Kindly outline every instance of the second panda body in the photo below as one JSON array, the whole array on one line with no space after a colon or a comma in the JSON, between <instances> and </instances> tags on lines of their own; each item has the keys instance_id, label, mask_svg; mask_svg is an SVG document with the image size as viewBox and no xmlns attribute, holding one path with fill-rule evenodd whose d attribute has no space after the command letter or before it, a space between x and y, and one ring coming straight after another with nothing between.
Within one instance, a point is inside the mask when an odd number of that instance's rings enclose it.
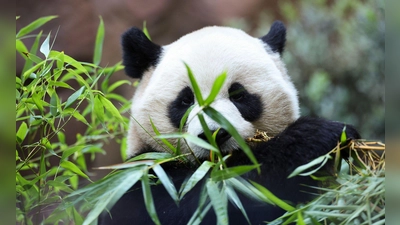
<instances>
[{"instance_id":1,"label":"second panda body","mask_svg":"<svg viewBox=\"0 0 400 225\"><path fill-rule=\"evenodd\" d=\"M267 35L260 38L253 38L241 31L232 28L210 27L188 34L172 44L162 47L153 43L138 29L132 28L123 35L122 42L124 54L123 60L127 74L134 78L140 78L141 82L135 94L131 111L132 117L128 137L128 155L132 157L145 152L166 152L164 148L150 136L152 129L150 119L161 133L177 133L182 117L189 107L193 108L184 127L186 133L205 139L201 124L196 115L200 110L187 74L185 64L189 65L199 85L203 98L207 97L217 76L225 71L227 75L226 81L211 106L221 113L237 130L242 138L251 137L258 128L274 136L271 140L253 145L251 149L260 166L261 173L252 170L241 177L254 181L264 186L278 197L296 204L310 200L314 191L303 185L314 186L318 183L309 177L295 177L287 179L288 175L296 168L322 155L326 154L336 146L345 124L316 118L299 117L299 110L297 92L287 73L281 58L285 41L285 28L281 22L275 22ZM156 210L162 224L188 224L199 203L199 195L207 178L198 184L183 198L178 207L162 185L153 185L152 190ZM108 213L103 214L101 224L148 224L153 222L148 214L143 202L143 194L139 183L125 194ZM251 165L252 163L229 133L222 129L218 123L206 116L205 121L212 131L219 130L216 140L223 155L231 154L227 161L227 166ZM261 224L265 221L271 221L285 212L278 207L255 200L239 195L251 224ZM177 188L197 169L193 164L171 163L164 165L164 169L171 178ZM189 142L188 146L182 145L182 152L193 152L189 162L209 160L209 151ZM246 224L247 221L235 204L228 203L229 224ZM212 208L202 218L202 224L214 224L218 221ZM347 138L359 138L357 131L351 126L346 127ZM323 168L329 171L329 163Z\"/></svg>"}]
</instances>

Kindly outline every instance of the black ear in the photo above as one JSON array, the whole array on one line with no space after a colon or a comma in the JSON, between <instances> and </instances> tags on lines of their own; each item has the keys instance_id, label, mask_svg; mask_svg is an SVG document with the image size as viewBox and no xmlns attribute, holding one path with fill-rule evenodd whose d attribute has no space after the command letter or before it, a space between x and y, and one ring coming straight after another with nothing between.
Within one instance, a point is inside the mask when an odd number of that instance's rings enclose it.
<instances>
[{"instance_id":1,"label":"black ear","mask_svg":"<svg viewBox=\"0 0 400 225\"><path fill-rule=\"evenodd\" d=\"M143 32L137 28L133 27L126 31L122 36L123 63L125 67L125 71L127 75L133 78L141 78L144 72L152 66L156 65L160 56L162 49L159 45L155 44L149 40Z\"/></svg>"},{"instance_id":2,"label":"black ear","mask_svg":"<svg viewBox=\"0 0 400 225\"><path fill-rule=\"evenodd\" d=\"M262 41L269 45L273 52L277 52L281 55L284 49L286 38L286 29L282 21L275 21L272 25L269 32L265 36L261 37Z\"/></svg>"}]
</instances>

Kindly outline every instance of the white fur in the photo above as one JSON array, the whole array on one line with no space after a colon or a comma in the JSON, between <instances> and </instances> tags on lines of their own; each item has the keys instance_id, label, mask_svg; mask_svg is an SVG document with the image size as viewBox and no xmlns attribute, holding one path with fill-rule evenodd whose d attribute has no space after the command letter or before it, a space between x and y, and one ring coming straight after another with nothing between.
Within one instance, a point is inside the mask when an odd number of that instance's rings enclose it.
<instances>
[{"instance_id":1,"label":"white fur","mask_svg":"<svg viewBox=\"0 0 400 225\"><path fill-rule=\"evenodd\" d=\"M190 85L186 69L183 62L189 65L199 85L204 99L210 93L214 79L224 71L228 73L227 79L212 106L223 114L237 129L243 138L253 136L255 129L260 129L273 134L279 133L291 122L298 118L299 110L297 92L288 75L279 54L271 52L268 46L259 39L250 36L240 30L223 27L207 27L184 36L172 44L163 47L163 53L158 65L146 72L134 96L131 112L136 121L131 120L128 139L128 156L137 155L145 145L149 146L158 151L166 151L147 134L154 134L150 122L150 118L161 133L167 133L176 132L168 117L168 105L175 99L182 88ZM249 93L260 95L264 107L261 118L252 123L243 119L234 104L229 100L228 91L230 85L235 82L241 83ZM187 132L196 135L202 132L198 119L194 117L194 109L190 121L187 125ZM191 146L197 156L207 156L209 152L198 147ZM222 146L223 151L230 151L236 144L232 139ZM206 117L207 122L211 129L217 128L218 124Z\"/></svg>"}]
</instances>

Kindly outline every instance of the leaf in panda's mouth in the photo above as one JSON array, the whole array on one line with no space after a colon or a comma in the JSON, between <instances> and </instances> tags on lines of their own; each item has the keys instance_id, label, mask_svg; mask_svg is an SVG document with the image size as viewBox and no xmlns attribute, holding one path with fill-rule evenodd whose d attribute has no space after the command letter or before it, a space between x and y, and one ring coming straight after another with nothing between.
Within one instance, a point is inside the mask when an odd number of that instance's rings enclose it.
<instances>
[{"instance_id":1,"label":"leaf in panda's mouth","mask_svg":"<svg viewBox=\"0 0 400 225\"><path fill-rule=\"evenodd\" d=\"M246 138L246 142L265 142L269 141L269 140L274 137L271 137L266 134L268 133L257 129L254 135L252 136L254 137Z\"/></svg>"}]
</instances>

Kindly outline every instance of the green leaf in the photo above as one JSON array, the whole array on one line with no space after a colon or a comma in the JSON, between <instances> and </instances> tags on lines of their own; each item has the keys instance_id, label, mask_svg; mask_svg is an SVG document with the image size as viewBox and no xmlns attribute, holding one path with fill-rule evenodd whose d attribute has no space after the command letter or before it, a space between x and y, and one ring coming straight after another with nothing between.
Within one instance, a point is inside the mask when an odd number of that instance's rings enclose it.
<instances>
[{"instance_id":1,"label":"green leaf","mask_svg":"<svg viewBox=\"0 0 400 225\"><path fill-rule=\"evenodd\" d=\"M97 32L95 44L94 54L93 58L93 62L95 65L99 65L101 61L102 53L104 38L105 31L104 26L103 20L101 16L99 16L100 21Z\"/></svg>"},{"instance_id":2,"label":"green leaf","mask_svg":"<svg viewBox=\"0 0 400 225\"><path fill-rule=\"evenodd\" d=\"M82 64L71 57L65 54L64 55L64 62L69 64L76 68L78 71L82 72L88 76L91 80L91 78L88 72L83 66ZM49 59L61 60L59 55L63 53L53 50L51 50L49 54Z\"/></svg>"},{"instance_id":3,"label":"green leaf","mask_svg":"<svg viewBox=\"0 0 400 225\"><path fill-rule=\"evenodd\" d=\"M63 151L62 158L61 156L61 161L63 161L67 159L68 161L68 157L78 151L80 151L87 146L83 145L80 145L82 146L77 146L71 147Z\"/></svg>"},{"instance_id":4,"label":"green leaf","mask_svg":"<svg viewBox=\"0 0 400 225\"><path fill-rule=\"evenodd\" d=\"M17 39L33 31L42 26L49 21L57 17L58 16L47 16L38 19L34 21L28 25L20 29L16 36Z\"/></svg>"},{"instance_id":5,"label":"green leaf","mask_svg":"<svg viewBox=\"0 0 400 225\"><path fill-rule=\"evenodd\" d=\"M40 48L40 52L43 53L46 58L48 57L50 50L50 43L49 45L50 39L50 32L47 37L43 43L42 44Z\"/></svg>"},{"instance_id":6,"label":"green leaf","mask_svg":"<svg viewBox=\"0 0 400 225\"><path fill-rule=\"evenodd\" d=\"M37 51L39 47L40 40L42 36L42 31L40 31L39 34L37 34L34 42L29 52L28 56L27 57L31 60L26 60L22 71L24 72L33 66L33 62L34 60L36 64L37 63L41 61L37 61L30 56L35 55L36 55Z\"/></svg>"},{"instance_id":7,"label":"green leaf","mask_svg":"<svg viewBox=\"0 0 400 225\"><path fill-rule=\"evenodd\" d=\"M183 136L187 142L190 142L196 145L205 149L206 149L219 153L220 151L215 147L209 144L209 143L202 139L196 136L186 133L184 133Z\"/></svg>"},{"instance_id":8,"label":"green leaf","mask_svg":"<svg viewBox=\"0 0 400 225\"><path fill-rule=\"evenodd\" d=\"M21 144L25 138L28 133L28 127L26 123L24 122L22 122L16 134L16 138L18 143Z\"/></svg>"},{"instance_id":9,"label":"green leaf","mask_svg":"<svg viewBox=\"0 0 400 225\"><path fill-rule=\"evenodd\" d=\"M20 53L21 53L22 56L25 56L25 53L29 53L29 52L25 45L21 40L17 39L16 42L16 50Z\"/></svg>"},{"instance_id":10,"label":"green leaf","mask_svg":"<svg viewBox=\"0 0 400 225\"><path fill-rule=\"evenodd\" d=\"M42 66L43 66L43 63L44 65L46 61L41 61L41 62L32 67L24 72L22 79L22 81L24 81L32 75L30 74L32 74L36 71Z\"/></svg>"},{"instance_id":11,"label":"green leaf","mask_svg":"<svg viewBox=\"0 0 400 225\"><path fill-rule=\"evenodd\" d=\"M197 101L200 106L204 106L204 100L203 100L201 92L196 80L189 66L184 62L185 67L186 67L191 84L194 92L195 98L196 96Z\"/></svg>"},{"instance_id":12,"label":"green leaf","mask_svg":"<svg viewBox=\"0 0 400 225\"><path fill-rule=\"evenodd\" d=\"M243 215L246 219L249 225L250 224L251 224L244 207L241 202L240 198L239 197L236 193L234 189L228 185L227 184L225 191L226 189L226 194L227 194L230 201L241 211Z\"/></svg>"},{"instance_id":13,"label":"green leaf","mask_svg":"<svg viewBox=\"0 0 400 225\"><path fill-rule=\"evenodd\" d=\"M60 73L60 75L55 75L55 80L58 80L59 77L64 68L64 53L62 50L59 54L54 56L55 61L56 59L57 68L59 69Z\"/></svg>"},{"instance_id":14,"label":"green leaf","mask_svg":"<svg viewBox=\"0 0 400 225\"><path fill-rule=\"evenodd\" d=\"M259 167L259 165L244 165L242 166L237 166L229 168L224 169L222 170L218 170L212 171L211 176L212 180L215 181L219 181L228 179L234 177L239 176L250 171Z\"/></svg>"},{"instance_id":15,"label":"green leaf","mask_svg":"<svg viewBox=\"0 0 400 225\"><path fill-rule=\"evenodd\" d=\"M157 160L168 159L172 157L173 157L173 155L169 153L159 152L150 152L148 153L144 153L137 156L133 158L128 160L128 162L132 161L145 160Z\"/></svg>"},{"instance_id":16,"label":"green leaf","mask_svg":"<svg viewBox=\"0 0 400 225\"><path fill-rule=\"evenodd\" d=\"M149 182L149 178L147 173L145 173L142 178L142 188L144 200L147 212L148 212L151 218L155 224L159 225L161 224L158 218L156 210L154 205L154 201L152 196L151 189Z\"/></svg>"},{"instance_id":17,"label":"green leaf","mask_svg":"<svg viewBox=\"0 0 400 225\"><path fill-rule=\"evenodd\" d=\"M94 99L93 105L93 109L97 119L99 119L100 122L104 122L104 109L103 104L100 99L100 95L96 95Z\"/></svg>"},{"instance_id":18,"label":"green leaf","mask_svg":"<svg viewBox=\"0 0 400 225\"><path fill-rule=\"evenodd\" d=\"M70 85L64 82L54 81L49 81L49 83L50 85L55 87L58 88L64 88L74 90Z\"/></svg>"},{"instance_id":19,"label":"green leaf","mask_svg":"<svg viewBox=\"0 0 400 225\"><path fill-rule=\"evenodd\" d=\"M222 156L218 149L218 146L215 139L215 135L213 135L208 127L207 123L206 123L203 115L201 112L197 114L197 116L200 122L203 129L204 134L206 135L207 139L212 146L214 146L215 149L217 149L217 151L213 151L216 152L221 158ZM214 134L216 134L215 132Z\"/></svg>"},{"instance_id":20,"label":"green leaf","mask_svg":"<svg viewBox=\"0 0 400 225\"><path fill-rule=\"evenodd\" d=\"M62 161L60 164L61 167L68 170L72 172L89 180L90 180L88 176L83 172L73 163L69 161Z\"/></svg>"},{"instance_id":21,"label":"green leaf","mask_svg":"<svg viewBox=\"0 0 400 225\"><path fill-rule=\"evenodd\" d=\"M190 191L207 173L209 170L209 169L215 164L209 161L204 161L200 166L192 175L186 183L182 184L182 185L179 192L180 199L182 199L186 193Z\"/></svg>"},{"instance_id":22,"label":"green leaf","mask_svg":"<svg viewBox=\"0 0 400 225\"><path fill-rule=\"evenodd\" d=\"M131 84L131 82L127 80L122 80L118 81L109 86L107 90L108 93L114 91L114 89L115 89L120 86L124 84L132 85Z\"/></svg>"},{"instance_id":23,"label":"green leaf","mask_svg":"<svg viewBox=\"0 0 400 225\"><path fill-rule=\"evenodd\" d=\"M306 222L305 224L304 220L302 216L302 212L300 211L298 212L297 213L297 223L295 224L300 225L306 225Z\"/></svg>"},{"instance_id":24,"label":"green leaf","mask_svg":"<svg viewBox=\"0 0 400 225\"><path fill-rule=\"evenodd\" d=\"M68 196L70 198L75 196L80 194L80 196L75 202L83 201L81 204L85 202L90 199L94 206L86 217L83 224L90 224L97 219L100 214L106 209L110 209L121 197L124 194L143 176L143 167L139 168L127 169L111 175L85 187L75 192ZM62 207L58 209L63 210Z\"/></svg>"},{"instance_id":25,"label":"green leaf","mask_svg":"<svg viewBox=\"0 0 400 225\"><path fill-rule=\"evenodd\" d=\"M168 176L162 167L158 164L156 164L153 168L153 170L162 184L165 188L171 197L175 202L176 203L178 203L179 199L177 191L172 181Z\"/></svg>"},{"instance_id":26,"label":"green leaf","mask_svg":"<svg viewBox=\"0 0 400 225\"><path fill-rule=\"evenodd\" d=\"M80 97L85 89L85 86L82 86L81 88L74 93L69 97L68 98L65 104L64 109L68 108L72 103Z\"/></svg>"},{"instance_id":27,"label":"green leaf","mask_svg":"<svg viewBox=\"0 0 400 225\"><path fill-rule=\"evenodd\" d=\"M298 175L305 176L307 176L314 173L320 169L321 167L325 165L325 163L332 157L328 154L327 154L319 157L304 165L298 167L287 177L290 178L291 178ZM318 168L306 173L300 174L301 173L315 166L318 165L320 166Z\"/></svg>"},{"instance_id":28,"label":"green leaf","mask_svg":"<svg viewBox=\"0 0 400 225\"><path fill-rule=\"evenodd\" d=\"M168 140L165 139L167 138L160 138L163 143L175 154L177 154L176 149ZM153 122L150 117L150 122L153 130L156 135L160 135L160 133L156 126L155 126ZM158 136L157 138L159 138Z\"/></svg>"},{"instance_id":29,"label":"green leaf","mask_svg":"<svg viewBox=\"0 0 400 225\"><path fill-rule=\"evenodd\" d=\"M347 139L346 130L346 126L344 126L342 131L340 140L341 144L345 144L345 143Z\"/></svg>"},{"instance_id":30,"label":"green leaf","mask_svg":"<svg viewBox=\"0 0 400 225\"><path fill-rule=\"evenodd\" d=\"M54 91L51 97L50 102L50 112L52 116L57 116L57 112L58 102L59 102L57 93Z\"/></svg>"},{"instance_id":31,"label":"green leaf","mask_svg":"<svg viewBox=\"0 0 400 225\"><path fill-rule=\"evenodd\" d=\"M150 41L151 39L151 38L148 31L146 24L146 21L143 21L143 32Z\"/></svg>"},{"instance_id":32,"label":"green leaf","mask_svg":"<svg viewBox=\"0 0 400 225\"><path fill-rule=\"evenodd\" d=\"M113 105L111 101L110 101L106 98L100 95L98 95L100 100L102 103L105 109L113 115L113 116L121 121L123 120L123 119L120 113L117 108Z\"/></svg>"},{"instance_id":33,"label":"green leaf","mask_svg":"<svg viewBox=\"0 0 400 225\"><path fill-rule=\"evenodd\" d=\"M289 212L294 211L296 208L293 207L277 197L271 192L268 189L261 185L255 182L251 181L251 182L266 198L270 200L278 206L283 209Z\"/></svg>"},{"instance_id":34,"label":"green leaf","mask_svg":"<svg viewBox=\"0 0 400 225\"><path fill-rule=\"evenodd\" d=\"M205 101L204 100L204 105L210 105L215 99L223 85L223 84L225 81L227 76L227 72L226 71L219 75L214 82L213 86L209 95Z\"/></svg>"},{"instance_id":35,"label":"green leaf","mask_svg":"<svg viewBox=\"0 0 400 225\"><path fill-rule=\"evenodd\" d=\"M38 93L33 93L32 95L32 99L42 115L44 114L44 111L43 102L41 98Z\"/></svg>"},{"instance_id":36,"label":"green leaf","mask_svg":"<svg viewBox=\"0 0 400 225\"><path fill-rule=\"evenodd\" d=\"M90 125L85 118L85 117L80 114L79 111L75 110L75 112L74 110L72 116L78 120L79 121L89 126L90 126Z\"/></svg>"},{"instance_id":37,"label":"green leaf","mask_svg":"<svg viewBox=\"0 0 400 225\"><path fill-rule=\"evenodd\" d=\"M174 139L183 138L187 141L192 143L205 149L211 150L217 152L219 152L219 150L213 146L211 145L206 141L196 136L186 133L171 133L169 134L160 134L156 136L156 138L161 139Z\"/></svg>"},{"instance_id":38,"label":"green leaf","mask_svg":"<svg viewBox=\"0 0 400 225\"><path fill-rule=\"evenodd\" d=\"M217 217L218 224L227 224L229 223L228 216L227 201L227 197L226 193L224 189L220 190L219 191L218 182L215 182L210 179L211 180L208 180L206 184L208 196L209 196L215 213Z\"/></svg>"}]
</instances>

